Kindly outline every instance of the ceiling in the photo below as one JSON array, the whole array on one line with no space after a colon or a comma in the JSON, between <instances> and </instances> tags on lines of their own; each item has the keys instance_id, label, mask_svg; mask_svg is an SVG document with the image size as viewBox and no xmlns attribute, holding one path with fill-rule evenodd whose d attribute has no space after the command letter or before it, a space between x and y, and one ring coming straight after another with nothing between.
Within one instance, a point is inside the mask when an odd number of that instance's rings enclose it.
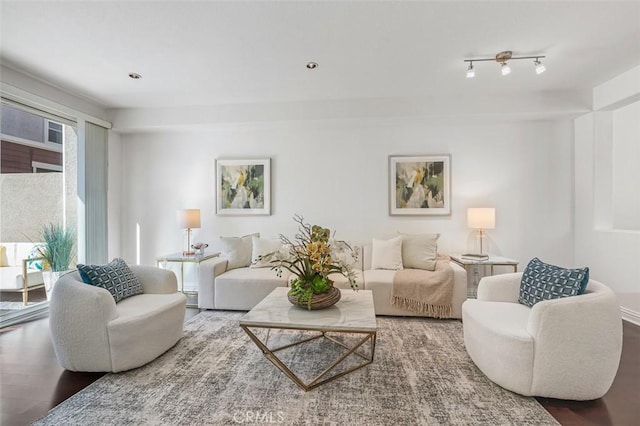
<instances>
[{"instance_id":1,"label":"ceiling","mask_svg":"<svg viewBox=\"0 0 640 426\"><path fill-rule=\"evenodd\" d=\"M0 59L4 65L40 79L109 108L144 108L391 98L482 97L587 90L635 66L640 64L640 1L570 2L545 1L393 2L304 1L216 2L139 1L77 2L65 1L25 2L1 0ZM464 59L493 56L503 50L512 50L515 55L545 55L546 73L536 76L532 60L512 61L512 74L503 78L495 62L476 63L476 79L466 79ZM127 76L131 72L141 73L143 79L133 80ZM320 66L310 71L305 66L311 60Z\"/></svg>"}]
</instances>

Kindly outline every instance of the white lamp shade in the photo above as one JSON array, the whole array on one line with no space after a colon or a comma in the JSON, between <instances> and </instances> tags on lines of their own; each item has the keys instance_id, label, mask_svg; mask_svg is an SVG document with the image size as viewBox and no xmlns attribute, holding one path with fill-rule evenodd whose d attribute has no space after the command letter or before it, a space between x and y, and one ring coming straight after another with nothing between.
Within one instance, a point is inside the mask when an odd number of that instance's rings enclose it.
<instances>
[{"instance_id":1,"label":"white lamp shade","mask_svg":"<svg viewBox=\"0 0 640 426\"><path fill-rule=\"evenodd\" d=\"M495 229L495 208L468 208L467 215L468 228L481 229Z\"/></svg>"},{"instance_id":2,"label":"white lamp shade","mask_svg":"<svg viewBox=\"0 0 640 426\"><path fill-rule=\"evenodd\" d=\"M200 209L184 209L177 211L177 218L178 228L187 229L200 228L201 224L200 217Z\"/></svg>"}]
</instances>

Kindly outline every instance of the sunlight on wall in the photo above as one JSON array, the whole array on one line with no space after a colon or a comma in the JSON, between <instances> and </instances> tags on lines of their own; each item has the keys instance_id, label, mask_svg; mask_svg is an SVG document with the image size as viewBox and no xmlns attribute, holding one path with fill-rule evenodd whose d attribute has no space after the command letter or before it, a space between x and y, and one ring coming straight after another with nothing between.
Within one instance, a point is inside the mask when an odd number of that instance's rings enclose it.
<instances>
[{"instance_id":1,"label":"sunlight on wall","mask_svg":"<svg viewBox=\"0 0 640 426\"><path fill-rule=\"evenodd\" d=\"M140 252L141 254L140 243L140 224L136 222L136 265L140 265L140 261L141 257Z\"/></svg>"}]
</instances>

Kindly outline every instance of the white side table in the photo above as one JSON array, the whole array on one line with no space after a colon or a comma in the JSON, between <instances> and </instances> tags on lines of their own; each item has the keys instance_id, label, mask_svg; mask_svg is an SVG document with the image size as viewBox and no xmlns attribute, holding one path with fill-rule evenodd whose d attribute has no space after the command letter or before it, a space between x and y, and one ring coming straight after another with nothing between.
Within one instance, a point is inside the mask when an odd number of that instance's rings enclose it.
<instances>
[{"instance_id":1,"label":"white side table","mask_svg":"<svg viewBox=\"0 0 640 426\"><path fill-rule=\"evenodd\" d=\"M168 263L180 263L180 291L187 296L197 296L197 291L185 291L184 286L184 265L187 263L194 263L198 267L200 262L219 256L220 252L206 252L201 255L192 255L188 256L183 254L182 252L178 252L158 257L156 260L157 266L166 270ZM197 303L193 304L188 303L186 307L197 307ZM199 268L196 267L197 274L199 274Z\"/></svg>"},{"instance_id":2,"label":"white side table","mask_svg":"<svg viewBox=\"0 0 640 426\"><path fill-rule=\"evenodd\" d=\"M490 275L494 275L494 266L508 266L513 268L513 272L517 272L517 268L519 263L517 260L499 256L490 256L488 259L480 260L469 259L463 258L461 254L450 254L450 259L457 264L464 268L468 275L472 269L476 273L478 267L490 266ZM473 284L472 288L468 288L468 298L475 298L479 281L477 272L474 276Z\"/></svg>"}]
</instances>

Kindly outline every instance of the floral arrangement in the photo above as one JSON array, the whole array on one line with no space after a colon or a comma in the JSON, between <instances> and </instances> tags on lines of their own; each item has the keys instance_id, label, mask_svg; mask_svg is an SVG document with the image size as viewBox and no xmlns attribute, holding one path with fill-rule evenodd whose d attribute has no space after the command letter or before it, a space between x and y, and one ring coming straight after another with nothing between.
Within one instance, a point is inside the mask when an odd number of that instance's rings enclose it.
<instances>
[{"instance_id":1,"label":"floral arrangement","mask_svg":"<svg viewBox=\"0 0 640 426\"><path fill-rule=\"evenodd\" d=\"M336 240L332 238L330 230L317 225L312 225L305 223L303 217L299 215L295 215L293 220L299 224L298 232L295 236L293 241L283 235L279 236L286 249L272 254L271 259L278 276L282 275L283 268L295 274L295 278L291 283L291 294L298 297L299 302L306 303L310 306L313 295L328 292L333 286L333 281L328 278L331 273L339 273L348 279L352 289L357 290L356 276L353 265L359 256L358 247L354 248L344 241Z\"/></svg>"}]
</instances>

